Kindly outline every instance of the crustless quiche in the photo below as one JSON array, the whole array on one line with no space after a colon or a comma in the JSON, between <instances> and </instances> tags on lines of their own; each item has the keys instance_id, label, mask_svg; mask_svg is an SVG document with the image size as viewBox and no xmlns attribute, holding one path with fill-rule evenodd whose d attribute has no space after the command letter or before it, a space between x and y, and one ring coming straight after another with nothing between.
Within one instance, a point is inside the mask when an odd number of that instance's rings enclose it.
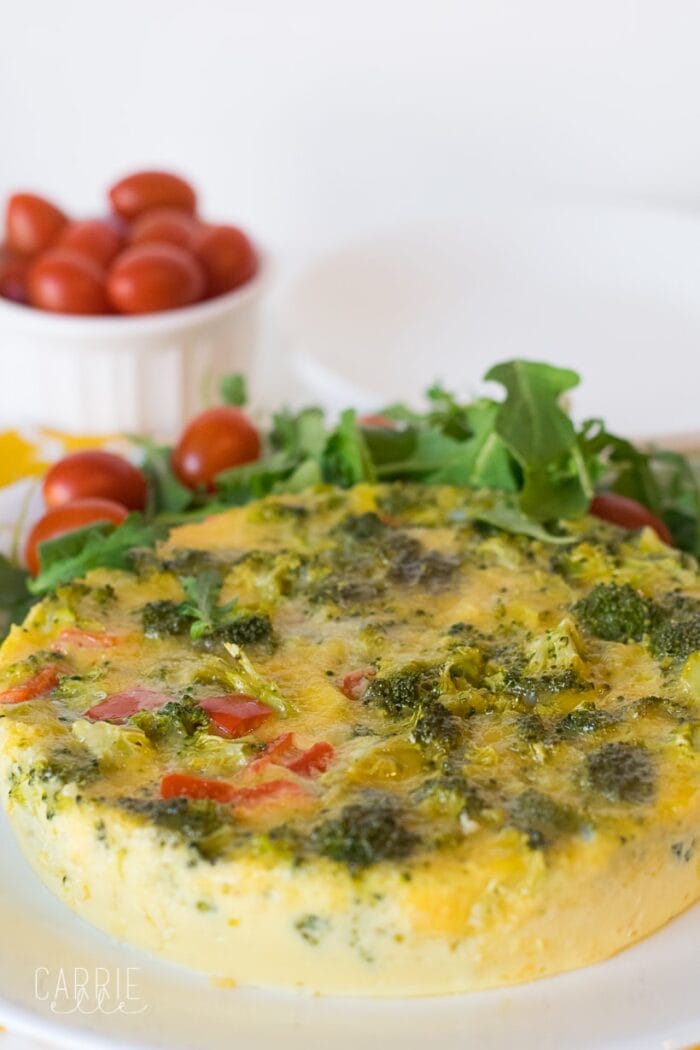
<instances>
[{"instance_id":1,"label":"crustless quiche","mask_svg":"<svg viewBox=\"0 0 700 1050\"><path fill-rule=\"evenodd\" d=\"M649 529L633 534L588 518L561 526L554 545L477 522L484 495L448 487L395 484L272 497L176 530L157 551L134 552L133 571L97 570L46 597L8 637L0 658L0 761L4 804L22 846L42 878L75 911L111 934L167 958L233 981L357 995L455 992L523 981L601 960L656 929L700 897L700 579L693 560L666 547Z\"/></svg>"}]
</instances>

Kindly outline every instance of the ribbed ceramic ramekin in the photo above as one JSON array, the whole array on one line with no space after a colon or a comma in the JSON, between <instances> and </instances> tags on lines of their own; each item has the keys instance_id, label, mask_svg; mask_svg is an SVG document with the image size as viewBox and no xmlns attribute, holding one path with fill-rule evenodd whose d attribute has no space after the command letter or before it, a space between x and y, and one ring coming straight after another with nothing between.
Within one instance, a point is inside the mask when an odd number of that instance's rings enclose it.
<instances>
[{"instance_id":1,"label":"ribbed ceramic ramekin","mask_svg":"<svg viewBox=\"0 0 700 1050\"><path fill-rule=\"evenodd\" d=\"M188 307L141 316L84 317L53 314L0 299L0 430L27 424L39 424L71 433L94 434L129 432L172 436L186 419L201 409L223 374L249 371L255 355L261 294L266 283L269 265L263 256L257 277L242 287L217 298Z\"/></svg>"}]
</instances>

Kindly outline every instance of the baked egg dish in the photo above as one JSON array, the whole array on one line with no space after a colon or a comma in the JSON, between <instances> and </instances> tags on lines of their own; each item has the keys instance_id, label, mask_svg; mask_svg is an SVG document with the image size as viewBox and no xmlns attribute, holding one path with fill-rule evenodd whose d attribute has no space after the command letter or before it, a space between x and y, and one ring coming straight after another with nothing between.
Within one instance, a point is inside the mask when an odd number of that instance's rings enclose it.
<instances>
[{"instance_id":1,"label":"baked egg dish","mask_svg":"<svg viewBox=\"0 0 700 1050\"><path fill-rule=\"evenodd\" d=\"M502 531L482 520L486 494L447 486L395 483L269 497L174 530L156 551L134 552L133 571L100 568L55 590L14 627L0 651L0 778L4 808L26 856L50 889L76 913L120 940L229 982L358 995L452 994L527 981L603 960L657 929L700 897L700 578L693 558L667 547L649 528L633 533L588 517L560 525L554 542Z\"/></svg>"}]
</instances>

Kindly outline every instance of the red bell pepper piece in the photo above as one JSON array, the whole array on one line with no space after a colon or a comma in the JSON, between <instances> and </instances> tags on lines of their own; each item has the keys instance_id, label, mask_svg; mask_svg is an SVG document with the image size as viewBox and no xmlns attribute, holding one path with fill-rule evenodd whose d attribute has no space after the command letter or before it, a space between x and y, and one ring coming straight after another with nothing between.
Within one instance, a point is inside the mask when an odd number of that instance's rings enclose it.
<instances>
[{"instance_id":1,"label":"red bell pepper piece","mask_svg":"<svg viewBox=\"0 0 700 1050\"><path fill-rule=\"evenodd\" d=\"M85 716L93 720L101 720L122 723L130 716L141 710L152 710L160 708L167 704L171 698L159 692L139 687L131 689L109 696L87 711Z\"/></svg>"},{"instance_id":2,"label":"red bell pepper piece","mask_svg":"<svg viewBox=\"0 0 700 1050\"><path fill-rule=\"evenodd\" d=\"M245 735L259 727L273 712L269 706L262 704L254 698L243 694L209 697L198 701L199 706L206 711L219 735L230 738L236 738Z\"/></svg>"},{"instance_id":3,"label":"red bell pepper piece","mask_svg":"<svg viewBox=\"0 0 700 1050\"><path fill-rule=\"evenodd\" d=\"M56 687L59 681L60 669L56 664L47 664L33 676L18 684L0 692L0 704L18 704L45 695Z\"/></svg>"}]
</instances>

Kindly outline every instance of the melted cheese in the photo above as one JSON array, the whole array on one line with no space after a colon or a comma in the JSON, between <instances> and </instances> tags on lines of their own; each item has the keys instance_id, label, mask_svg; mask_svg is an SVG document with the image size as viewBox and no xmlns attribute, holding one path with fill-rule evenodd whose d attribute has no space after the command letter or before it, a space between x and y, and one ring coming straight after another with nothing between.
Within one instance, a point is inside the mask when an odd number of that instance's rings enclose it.
<instances>
[{"instance_id":1,"label":"melted cheese","mask_svg":"<svg viewBox=\"0 0 700 1050\"><path fill-rule=\"evenodd\" d=\"M155 560L134 574L101 570L39 604L5 642L0 659L0 689L16 683L48 660L60 660L62 679L52 694L0 709L0 767L7 811L27 854L46 883L73 909L114 936L228 981L291 986L344 994L423 994L460 991L522 981L595 962L648 934L700 897L700 675L693 655L681 666L659 659L646 638L622 643L597 639L576 621L575 603L599 582L630 583L652 601L680 588L692 599L700 598L696 569L645 534L633 538L605 526L581 522L563 559L539 541L482 531L467 524L470 496L453 488L363 487L267 500L176 530ZM256 615L270 624L274 635L244 648L255 669L247 690L263 701L271 688L285 706L241 740L224 740L206 726L189 735L146 733L148 724L92 725L84 713L105 697L139 686L190 705L221 692L229 657L216 630L196 641L187 630L144 632L144 610L157 601L176 611L185 598L181 579L215 568L224 583L218 603L238 602L229 617ZM197 827L177 825L159 800L161 778L173 770L247 789L273 778L290 780L302 792L257 806L209 806L220 822L203 845ZM329 768L311 777L256 760L281 733L292 733L299 751L323 740L334 748ZM645 790L603 790L592 773L597 755L612 744L644 756ZM362 841L358 808L389 814L386 835ZM109 648L71 644L66 627L116 638ZM364 698L339 687L346 674L368 668ZM380 684L425 673L407 693L383 693Z\"/></svg>"}]
</instances>

